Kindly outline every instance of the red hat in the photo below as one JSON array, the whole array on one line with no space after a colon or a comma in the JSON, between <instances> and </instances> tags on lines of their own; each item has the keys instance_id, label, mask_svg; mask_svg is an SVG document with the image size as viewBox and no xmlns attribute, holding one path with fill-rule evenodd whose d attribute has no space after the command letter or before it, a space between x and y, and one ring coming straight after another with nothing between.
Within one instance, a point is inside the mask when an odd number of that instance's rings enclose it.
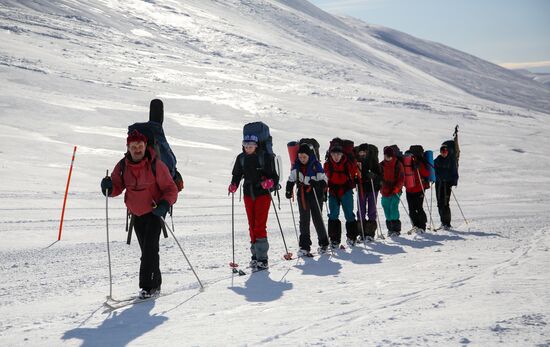
<instances>
[{"instance_id":1,"label":"red hat","mask_svg":"<svg viewBox=\"0 0 550 347\"><path fill-rule=\"evenodd\" d=\"M127 140L127 145L131 143L132 142L139 142L143 141L143 142L147 143L147 137L141 133L137 130L134 130L128 135Z\"/></svg>"}]
</instances>

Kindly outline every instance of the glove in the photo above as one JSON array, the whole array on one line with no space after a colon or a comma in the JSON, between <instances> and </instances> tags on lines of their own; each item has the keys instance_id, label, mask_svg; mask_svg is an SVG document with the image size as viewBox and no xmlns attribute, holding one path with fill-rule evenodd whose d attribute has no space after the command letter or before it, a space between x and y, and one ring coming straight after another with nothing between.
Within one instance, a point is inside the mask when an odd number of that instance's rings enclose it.
<instances>
[{"instance_id":1,"label":"glove","mask_svg":"<svg viewBox=\"0 0 550 347\"><path fill-rule=\"evenodd\" d=\"M107 176L103 178L101 182L101 190L104 196L110 196L113 190L113 186L111 178L108 176Z\"/></svg>"},{"instance_id":2,"label":"glove","mask_svg":"<svg viewBox=\"0 0 550 347\"><path fill-rule=\"evenodd\" d=\"M175 182L178 189L178 191L182 191L184 188L184 182L182 177L180 173L176 170L174 181Z\"/></svg>"},{"instance_id":3,"label":"glove","mask_svg":"<svg viewBox=\"0 0 550 347\"><path fill-rule=\"evenodd\" d=\"M261 182L261 184L262 188L268 190L274 187L274 183L273 179L267 179Z\"/></svg>"},{"instance_id":4,"label":"glove","mask_svg":"<svg viewBox=\"0 0 550 347\"><path fill-rule=\"evenodd\" d=\"M395 195L400 193L401 191L401 189L400 189L396 187L395 189L394 187L393 194Z\"/></svg>"},{"instance_id":5,"label":"glove","mask_svg":"<svg viewBox=\"0 0 550 347\"><path fill-rule=\"evenodd\" d=\"M170 207L169 203L165 200L161 200L157 205L152 211L152 213L156 216L160 217L165 218L166 215Z\"/></svg>"},{"instance_id":6,"label":"glove","mask_svg":"<svg viewBox=\"0 0 550 347\"><path fill-rule=\"evenodd\" d=\"M287 199L291 199L292 197L292 191L287 191L285 192L285 196Z\"/></svg>"},{"instance_id":7,"label":"glove","mask_svg":"<svg viewBox=\"0 0 550 347\"><path fill-rule=\"evenodd\" d=\"M229 193L235 193L237 190L238 186L235 184L233 183L229 185L228 190Z\"/></svg>"}]
</instances>

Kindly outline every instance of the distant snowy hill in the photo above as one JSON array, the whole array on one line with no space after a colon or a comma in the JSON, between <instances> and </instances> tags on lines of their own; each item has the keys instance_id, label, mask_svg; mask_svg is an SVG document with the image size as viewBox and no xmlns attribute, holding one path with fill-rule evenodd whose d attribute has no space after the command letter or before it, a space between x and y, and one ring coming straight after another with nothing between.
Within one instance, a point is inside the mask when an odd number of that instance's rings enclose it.
<instances>
[{"instance_id":1,"label":"distant snowy hill","mask_svg":"<svg viewBox=\"0 0 550 347\"><path fill-rule=\"evenodd\" d=\"M348 346L445 345L548 345L550 321L549 267L550 263L548 149L550 145L550 90L535 80L451 48L351 18L331 15L302 0L52 0L0 0L0 269L3 281L0 287L0 346L253 345L342 345ZM461 177L456 194L470 223L466 224L452 202L454 231L405 236L310 260L281 261L284 247L274 214L269 219L271 270L250 276L232 277L227 265L231 257L231 200L227 195L231 166L241 146L243 123L263 120L271 127L275 151L284 158L283 182L289 170L286 143L304 137L316 137L324 153L331 138L338 136L382 146L397 143L403 150L416 143L437 151L442 141L449 139L456 124L460 125ZM157 96L165 101L165 130L186 185L175 206L175 232L207 287L201 293L172 238L160 240L164 298L111 313L102 306L109 287L105 241L105 200L99 191L99 181L124 154L127 125L148 119L148 102ZM114 297L123 298L137 291L138 242L126 245L124 198L109 199ZM242 203L236 199L236 256L243 269L249 258L248 232ZM61 242L54 244L73 146L78 145ZM296 254L296 239L289 202L282 198L279 214L289 248ZM411 226L403 209L401 217L405 231ZM434 221L438 223L436 200L431 198Z\"/></svg>"},{"instance_id":2,"label":"distant snowy hill","mask_svg":"<svg viewBox=\"0 0 550 347\"><path fill-rule=\"evenodd\" d=\"M532 72L528 70L524 69L516 69L518 70L513 70L513 71L523 75L532 79L550 88L550 73L542 73Z\"/></svg>"}]
</instances>

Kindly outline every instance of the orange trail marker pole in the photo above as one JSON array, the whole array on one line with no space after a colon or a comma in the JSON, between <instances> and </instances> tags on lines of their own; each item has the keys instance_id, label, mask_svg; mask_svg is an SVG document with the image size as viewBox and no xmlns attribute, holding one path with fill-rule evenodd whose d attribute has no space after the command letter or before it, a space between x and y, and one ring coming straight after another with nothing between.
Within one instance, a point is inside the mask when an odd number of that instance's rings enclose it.
<instances>
[{"instance_id":1,"label":"orange trail marker pole","mask_svg":"<svg viewBox=\"0 0 550 347\"><path fill-rule=\"evenodd\" d=\"M76 150L77 150L77 146L74 146L74 148L71 163L66 186L62 211L60 225L59 227L58 242L61 238L61 236L64 218L66 204L68 192L69 187L74 163Z\"/></svg>"}]
</instances>

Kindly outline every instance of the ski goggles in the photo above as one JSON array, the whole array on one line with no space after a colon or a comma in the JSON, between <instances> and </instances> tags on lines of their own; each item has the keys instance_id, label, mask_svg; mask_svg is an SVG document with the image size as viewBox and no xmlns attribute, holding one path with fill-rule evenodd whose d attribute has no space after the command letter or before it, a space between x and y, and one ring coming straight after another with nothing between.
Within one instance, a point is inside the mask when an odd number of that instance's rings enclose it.
<instances>
[{"instance_id":1,"label":"ski goggles","mask_svg":"<svg viewBox=\"0 0 550 347\"><path fill-rule=\"evenodd\" d=\"M441 147L440 150L441 153L448 153L448 148L446 147Z\"/></svg>"}]
</instances>

